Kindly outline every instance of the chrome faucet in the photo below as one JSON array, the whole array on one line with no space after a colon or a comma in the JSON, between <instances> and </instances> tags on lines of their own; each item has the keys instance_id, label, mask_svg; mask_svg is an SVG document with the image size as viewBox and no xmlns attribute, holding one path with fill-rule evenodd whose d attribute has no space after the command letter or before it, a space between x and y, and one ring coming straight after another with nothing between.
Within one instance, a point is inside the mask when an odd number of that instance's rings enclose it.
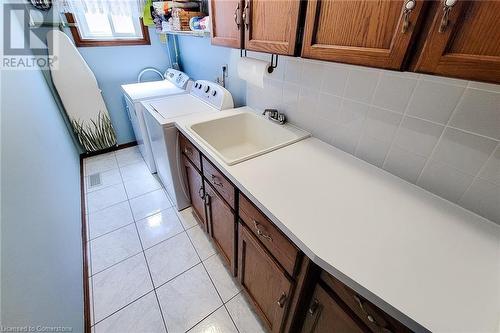
<instances>
[{"instance_id":1,"label":"chrome faucet","mask_svg":"<svg viewBox=\"0 0 500 333\"><path fill-rule=\"evenodd\" d=\"M261 114L264 115L268 114L268 119L281 125L282 125L286 122L286 118L284 114L275 109L265 109L265 111Z\"/></svg>"}]
</instances>

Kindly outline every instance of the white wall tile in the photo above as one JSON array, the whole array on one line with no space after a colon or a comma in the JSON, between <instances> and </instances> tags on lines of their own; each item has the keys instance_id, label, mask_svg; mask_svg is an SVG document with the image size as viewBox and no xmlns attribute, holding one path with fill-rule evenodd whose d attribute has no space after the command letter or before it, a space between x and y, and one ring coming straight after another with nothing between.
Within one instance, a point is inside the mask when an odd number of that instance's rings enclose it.
<instances>
[{"instance_id":1,"label":"white wall tile","mask_svg":"<svg viewBox=\"0 0 500 333\"><path fill-rule=\"evenodd\" d=\"M380 74L379 71L373 70L358 69L353 69L349 72L349 76L348 78L344 96L347 98L362 102L369 103L372 98L378 82Z\"/></svg>"},{"instance_id":2,"label":"white wall tile","mask_svg":"<svg viewBox=\"0 0 500 333\"><path fill-rule=\"evenodd\" d=\"M394 141L394 144L410 152L424 156L429 156L434 148L444 129L444 126L443 126L426 121L406 116L405 116L399 128Z\"/></svg>"},{"instance_id":3,"label":"white wall tile","mask_svg":"<svg viewBox=\"0 0 500 333\"><path fill-rule=\"evenodd\" d=\"M364 132L367 135L380 140L387 141L392 141L394 135L401 121L402 115L397 113L381 109L374 107L372 107L369 111L366 118Z\"/></svg>"},{"instance_id":4,"label":"white wall tile","mask_svg":"<svg viewBox=\"0 0 500 333\"><path fill-rule=\"evenodd\" d=\"M457 203L472 182L473 177L458 170L444 163L436 161L430 161L423 171L422 174L417 182L418 185L444 198Z\"/></svg>"},{"instance_id":5,"label":"white wall tile","mask_svg":"<svg viewBox=\"0 0 500 333\"><path fill-rule=\"evenodd\" d=\"M500 139L500 93L486 91L474 89L466 89L463 97L457 107L457 109L450 122L450 125L462 129L487 136L496 139Z\"/></svg>"},{"instance_id":6,"label":"white wall tile","mask_svg":"<svg viewBox=\"0 0 500 333\"><path fill-rule=\"evenodd\" d=\"M343 96L349 72L347 67L335 64L329 64L324 67L325 73L323 79L322 87L322 91L338 96Z\"/></svg>"},{"instance_id":7,"label":"white wall tile","mask_svg":"<svg viewBox=\"0 0 500 333\"><path fill-rule=\"evenodd\" d=\"M457 202L477 177L496 186L500 186L500 148L492 155L500 137L500 85L488 84L415 73L390 71L300 58L280 57L280 72L266 77L266 83L276 84L262 89L247 85L247 105L261 110L272 105L286 114L288 121L310 131L312 135L345 151L446 198ZM479 191L488 188L475 184L464 198L480 197ZM500 205L491 205L495 213L482 209L480 214L496 217L500 212ZM268 59L268 55L258 54L263 60Z\"/></svg>"},{"instance_id":8,"label":"white wall tile","mask_svg":"<svg viewBox=\"0 0 500 333\"><path fill-rule=\"evenodd\" d=\"M413 96L409 104L407 114L443 124L447 123L451 115L464 91L464 87L434 82L432 81L420 80L417 85Z\"/></svg>"},{"instance_id":9,"label":"white wall tile","mask_svg":"<svg viewBox=\"0 0 500 333\"><path fill-rule=\"evenodd\" d=\"M323 79L324 71L325 66L318 62L309 62L305 61L302 66L301 77L301 85L308 88L318 90L321 88Z\"/></svg>"},{"instance_id":10,"label":"white wall tile","mask_svg":"<svg viewBox=\"0 0 500 333\"><path fill-rule=\"evenodd\" d=\"M319 116L323 118L334 122L338 122L341 106L342 100L340 97L336 96L326 93L320 93L319 98L317 109Z\"/></svg>"},{"instance_id":11,"label":"white wall tile","mask_svg":"<svg viewBox=\"0 0 500 333\"><path fill-rule=\"evenodd\" d=\"M395 175L412 183L415 183L423 168L426 162L426 158L407 151L399 148L397 146L393 146L389 152L383 167L388 171Z\"/></svg>"},{"instance_id":12,"label":"white wall tile","mask_svg":"<svg viewBox=\"0 0 500 333\"><path fill-rule=\"evenodd\" d=\"M500 145L498 145L496 149L492 155L489 159L485 164L479 176L484 179L494 183L500 186Z\"/></svg>"},{"instance_id":13,"label":"white wall tile","mask_svg":"<svg viewBox=\"0 0 500 333\"><path fill-rule=\"evenodd\" d=\"M390 147L390 141L385 141L381 140L371 137L365 133L361 138L356 150L355 153L356 156L370 163L380 167L382 166L388 151Z\"/></svg>"},{"instance_id":14,"label":"white wall tile","mask_svg":"<svg viewBox=\"0 0 500 333\"><path fill-rule=\"evenodd\" d=\"M482 137L451 128L447 128L444 133L442 138L436 147L432 157L434 159L448 164L461 171L469 174L470 175L476 175L479 171L482 165L484 164L495 148L497 143L495 141Z\"/></svg>"},{"instance_id":15,"label":"white wall tile","mask_svg":"<svg viewBox=\"0 0 500 333\"><path fill-rule=\"evenodd\" d=\"M373 104L377 106L398 112L404 112L407 106L414 89L417 83L417 80L394 75L384 72L381 77L373 99Z\"/></svg>"},{"instance_id":16,"label":"white wall tile","mask_svg":"<svg viewBox=\"0 0 500 333\"><path fill-rule=\"evenodd\" d=\"M477 178L464 195L460 202L464 207L497 223L500 224L500 210L497 208L500 207L500 186L493 184L481 179Z\"/></svg>"}]
</instances>

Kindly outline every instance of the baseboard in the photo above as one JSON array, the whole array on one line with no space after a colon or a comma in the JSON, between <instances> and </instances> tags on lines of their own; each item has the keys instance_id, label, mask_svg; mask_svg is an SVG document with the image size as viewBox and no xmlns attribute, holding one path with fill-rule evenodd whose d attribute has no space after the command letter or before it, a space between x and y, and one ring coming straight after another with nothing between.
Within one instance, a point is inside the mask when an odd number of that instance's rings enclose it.
<instances>
[{"instance_id":1,"label":"baseboard","mask_svg":"<svg viewBox=\"0 0 500 333\"><path fill-rule=\"evenodd\" d=\"M133 141L128 143L118 145L102 150L94 152L88 152L80 154L81 159L82 158L85 158L94 156L110 152L135 146L137 145L137 141Z\"/></svg>"},{"instance_id":2,"label":"baseboard","mask_svg":"<svg viewBox=\"0 0 500 333\"><path fill-rule=\"evenodd\" d=\"M84 309L84 333L91 333L91 324L90 301L91 301L90 297L89 274L88 260L87 256L88 252L87 245L88 247L87 230L88 226L85 211L86 213L85 198L84 165L84 161L82 156L80 156L80 182L81 204L81 217L82 225L81 229L82 235L83 266L83 287Z\"/></svg>"}]
</instances>

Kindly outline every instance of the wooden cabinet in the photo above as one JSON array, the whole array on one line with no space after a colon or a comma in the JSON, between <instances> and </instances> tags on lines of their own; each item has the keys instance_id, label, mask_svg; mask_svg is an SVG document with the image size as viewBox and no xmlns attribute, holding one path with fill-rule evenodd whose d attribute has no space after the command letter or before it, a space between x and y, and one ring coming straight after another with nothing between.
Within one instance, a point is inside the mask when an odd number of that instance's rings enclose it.
<instances>
[{"instance_id":1,"label":"wooden cabinet","mask_svg":"<svg viewBox=\"0 0 500 333\"><path fill-rule=\"evenodd\" d=\"M210 234L212 238L234 274L236 269L235 262L235 254L236 240L235 236L236 232L236 225L235 216L232 210L222 198L212 187L206 180L205 182L205 201L207 205L207 218L209 226Z\"/></svg>"},{"instance_id":2,"label":"wooden cabinet","mask_svg":"<svg viewBox=\"0 0 500 333\"><path fill-rule=\"evenodd\" d=\"M300 0L284 0L280 1L256 0L235 1L231 0L210 0L210 9L212 25L212 44L237 48L244 48L248 50L287 55L293 55L295 51L299 20Z\"/></svg>"},{"instance_id":3,"label":"wooden cabinet","mask_svg":"<svg viewBox=\"0 0 500 333\"><path fill-rule=\"evenodd\" d=\"M211 29L211 38L212 44L217 45L235 48L240 48L244 45L242 43L243 41L242 36L243 30L242 19L243 1L237 0L210 0L210 13L212 26Z\"/></svg>"},{"instance_id":4,"label":"wooden cabinet","mask_svg":"<svg viewBox=\"0 0 500 333\"><path fill-rule=\"evenodd\" d=\"M299 18L300 0L283 0L279 1L259 0L246 0L243 14L245 29L244 34L245 38L245 49L249 50L256 51L287 55L293 55L295 51Z\"/></svg>"},{"instance_id":5,"label":"wooden cabinet","mask_svg":"<svg viewBox=\"0 0 500 333\"><path fill-rule=\"evenodd\" d=\"M314 0L309 0L307 5L302 52L303 57L368 66L392 69L398 69L402 66L421 14L424 1L418 0L389 0L363 1L355 0L351 1L337 0L324 1ZM412 10L405 13L405 7L409 1L415 6ZM405 29L405 20L408 24Z\"/></svg>"},{"instance_id":6,"label":"wooden cabinet","mask_svg":"<svg viewBox=\"0 0 500 333\"><path fill-rule=\"evenodd\" d=\"M462 1L458 0L453 6L445 10L444 2L435 3L429 16L429 27L416 62L415 71L455 77L467 79L489 81L500 84L500 1Z\"/></svg>"},{"instance_id":7,"label":"wooden cabinet","mask_svg":"<svg viewBox=\"0 0 500 333\"><path fill-rule=\"evenodd\" d=\"M246 226L239 224L239 231L238 260L238 273L239 279L263 320L271 332L280 332L284 323L285 315L292 292L292 282L286 273L253 235Z\"/></svg>"},{"instance_id":8,"label":"wooden cabinet","mask_svg":"<svg viewBox=\"0 0 500 333\"><path fill-rule=\"evenodd\" d=\"M366 331L335 301L320 284L317 284L313 294L312 299L308 308L301 332L306 333L362 333Z\"/></svg>"},{"instance_id":9,"label":"wooden cabinet","mask_svg":"<svg viewBox=\"0 0 500 333\"><path fill-rule=\"evenodd\" d=\"M205 212L204 195L203 179L200 173L196 167L195 167L184 154L183 159L183 164L185 169L188 186L189 193L190 195L192 208L195 216L204 229L207 230L206 216Z\"/></svg>"}]
</instances>

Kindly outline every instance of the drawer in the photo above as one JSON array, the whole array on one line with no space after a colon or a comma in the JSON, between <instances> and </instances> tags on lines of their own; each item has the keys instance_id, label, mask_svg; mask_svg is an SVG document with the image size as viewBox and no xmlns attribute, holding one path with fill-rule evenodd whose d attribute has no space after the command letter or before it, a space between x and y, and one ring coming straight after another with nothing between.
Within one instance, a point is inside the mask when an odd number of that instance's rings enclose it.
<instances>
[{"instance_id":1,"label":"drawer","mask_svg":"<svg viewBox=\"0 0 500 333\"><path fill-rule=\"evenodd\" d=\"M208 182L210 183L229 205L234 210L235 194L235 188L227 178L209 161L203 155L203 173Z\"/></svg>"},{"instance_id":2,"label":"drawer","mask_svg":"<svg viewBox=\"0 0 500 333\"><path fill-rule=\"evenodd\" d=\"M240 193L239 200L239 216L244 223L251 231L262 243L288 273L293 276L297 261L299 258L299 249L263 214L244 196Z\"/></svg>"},{"instance_id":3,"label":"drawer","mask_svg":"<svg viewBox=\"0 0 500 333\"><path fill-rule=\"evenodd\" d=\"M370 302L365 299L347 286L326 272L324 270L321 274L321 280L344 302L346 306L350 308L355 315L369 327L372 332L413 332L398 321Z\"/></svg>"},{"instance_id":4,"label":"drawer","mask_svg":"<svg viewBox=\"0 0 500 333\"><path fill-rule=\"evenodd\" d=\"M198 170L201 170L200 152L197 149L184 135L180 134L179 136L180 146L181 151L194 165L194 166L198 168Z\"/></svg>"}]
</instances>

